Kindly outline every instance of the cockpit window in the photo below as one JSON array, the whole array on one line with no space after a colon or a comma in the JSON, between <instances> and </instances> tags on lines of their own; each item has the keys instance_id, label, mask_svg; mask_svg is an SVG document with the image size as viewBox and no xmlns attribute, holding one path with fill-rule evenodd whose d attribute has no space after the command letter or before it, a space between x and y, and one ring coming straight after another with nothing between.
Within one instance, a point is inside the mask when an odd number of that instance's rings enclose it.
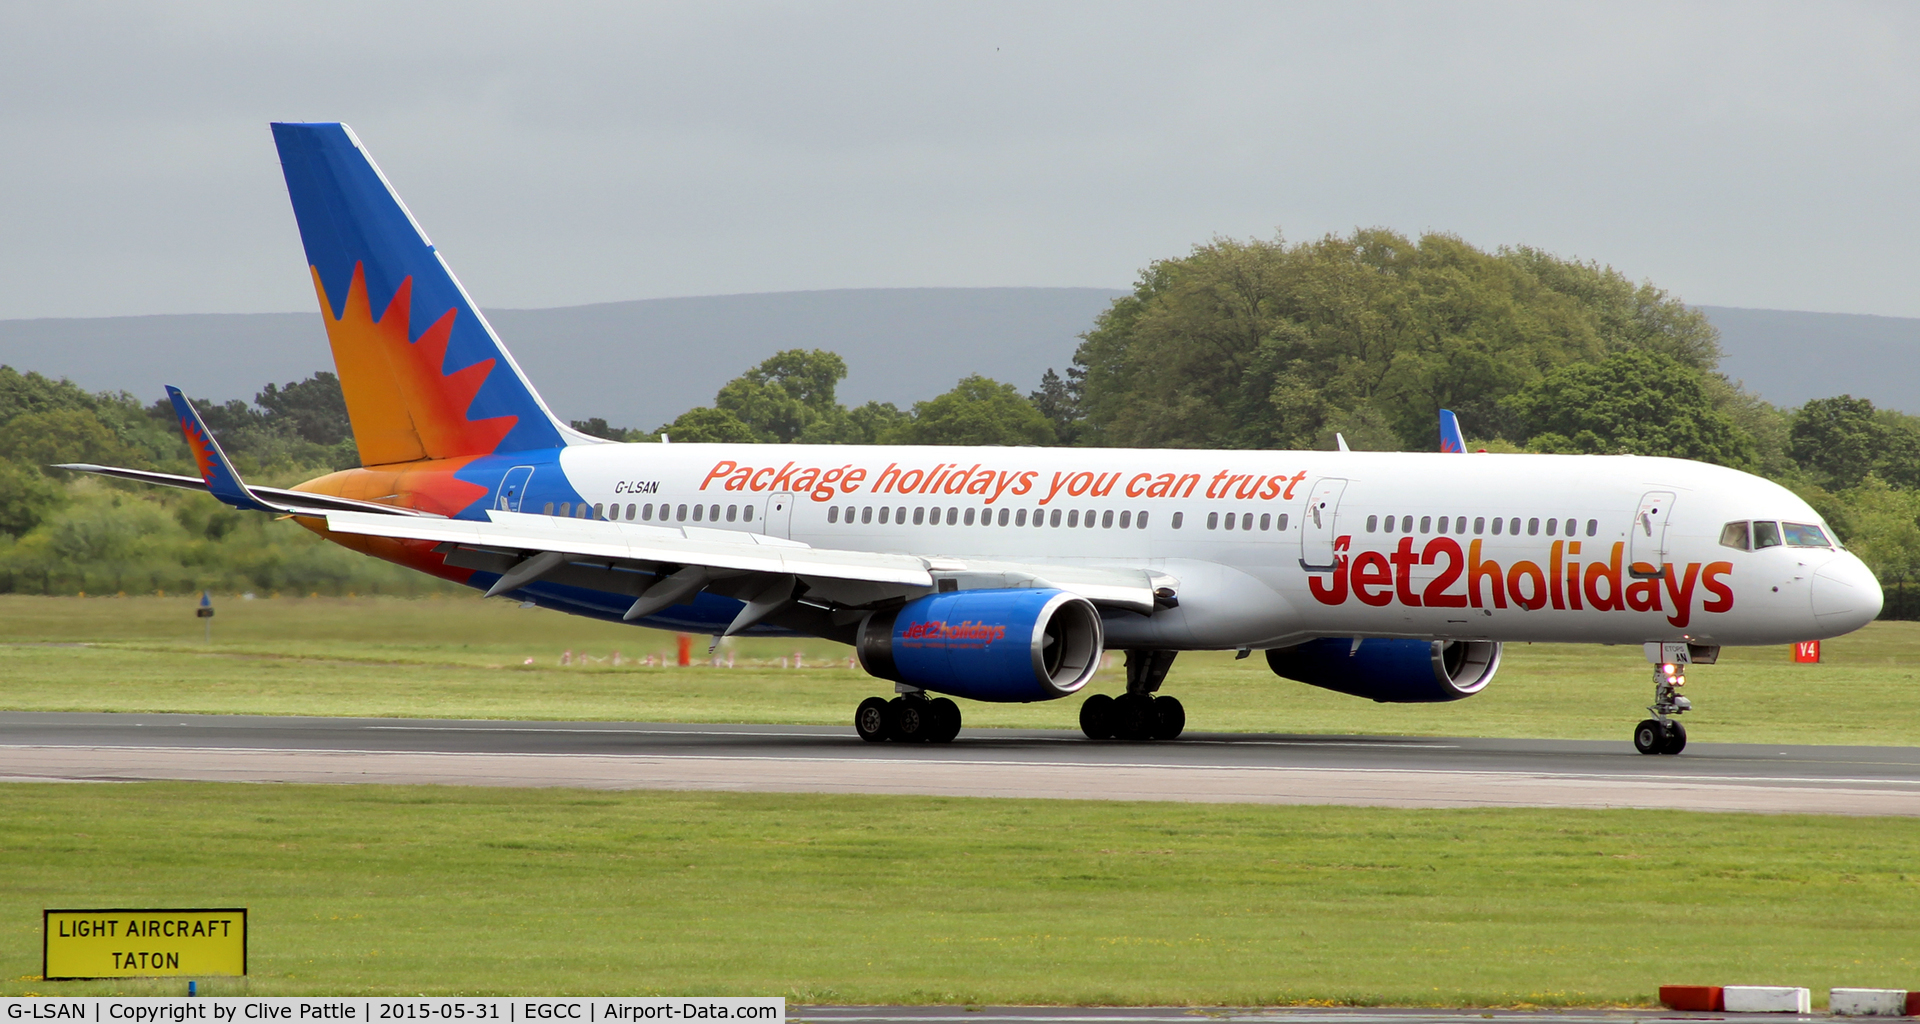
<instances>
[{"instance_id":1,"label":"cockpit window","mask_svg":"<svg viewBox=\"0 0 1920 1024\"><path fill-rule=\"evenodd\" d=\"M1795 523L1781 523L1787 545L1798 547L1828 547L1832 546L1823 529L1819 525Z\"/></svg>"},{"instance_id":2,"label":"cockpit window","mask_svg":"<svg viewBox=\"0 0 1920 1024\"><path fill-rule=\"evenodd\" d=\"M1750 549L1750 540L1749 523L1744 521L1725 523L1720 539L1722 545L1745 551Z\"/></svg>"},{"instance_id":3,"label":"cockpit window","mask_svg":"<svg viewBox=\"0 0 1920 1024\"><path fill-rule=\"evenodd\" d=\"M1752 538L1754 550L1781 545L1781 538L1778 524L1771 521L1753 521L1752 526Z\"/></svg>"}]
</instances>

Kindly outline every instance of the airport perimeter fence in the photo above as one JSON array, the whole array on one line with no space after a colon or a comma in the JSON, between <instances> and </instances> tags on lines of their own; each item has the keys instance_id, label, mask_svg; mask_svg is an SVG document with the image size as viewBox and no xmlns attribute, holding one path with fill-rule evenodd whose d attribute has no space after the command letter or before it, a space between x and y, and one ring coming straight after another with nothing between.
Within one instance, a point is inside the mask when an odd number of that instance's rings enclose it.
<instances>
[{"instance_id":1,"label":"airport perimeter fence","mask_svg":"<svg viewBox=\"0 0 1920 1024\"><path fill-rule=\"evenodd\" d=\"M1882 580L1883 608L1878 618L1884 620L1920 620L1920 582L1904 579Z\"/></svg>"}]
</instances>

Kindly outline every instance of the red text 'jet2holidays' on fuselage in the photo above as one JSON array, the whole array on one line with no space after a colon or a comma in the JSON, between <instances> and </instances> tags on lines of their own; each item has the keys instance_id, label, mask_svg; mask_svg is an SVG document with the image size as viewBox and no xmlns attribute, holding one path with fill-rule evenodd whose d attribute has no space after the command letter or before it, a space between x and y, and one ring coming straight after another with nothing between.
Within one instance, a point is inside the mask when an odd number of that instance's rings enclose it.
<instances>
[{"instance_id":1,"label":"red text 'jet2holidays' on fuselage","mask_svg":"<svg viewBox=\"0 0 1920 1024\"><path fill-rule=\"evenodd\" d=\"M73 467L207 491L233 506L282 514L341 545L473 587L566 612L718 636L748 631L808 634L852 644L867 671L896 683L894 699L869 698L855 713L856 729L868 740L951 740L961 725L954 696L983 701L1041 701L1077 694L1109 648L1126 652L1127 694L1086 698L1081 723L1090 737L1173 738L1185 724L1178 700L1156 694L1178 650L1261 650L1279 675L1378 701L1445 701L1479 693L1495 673L1504 641L1644 644L1655 667L1656 700L1635 735L1643 753L1676 753L1684 744L1684 668L1728 645L1780 644L1844 634L1876 618L1881 588L1805 502L1777 484L1734 470L1683 460L1624 456L1466 455L1450 413L1444 417L1442 453L610 443L575 432L552 415L353 134L341 123L272 125L363 466L282 490L247 486L184 397L169 389L201 471L199 479L95 466Z\"/></svg>"}]
</instances>

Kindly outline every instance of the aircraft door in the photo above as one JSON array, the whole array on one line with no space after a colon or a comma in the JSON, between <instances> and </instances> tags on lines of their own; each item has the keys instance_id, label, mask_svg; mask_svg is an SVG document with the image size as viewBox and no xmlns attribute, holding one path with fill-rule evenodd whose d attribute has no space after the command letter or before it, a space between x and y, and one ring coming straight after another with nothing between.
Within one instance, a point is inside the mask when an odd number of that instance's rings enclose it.
<instances>
[{"instance_id":1,"label":"aircraft door","mask_svg":"<svg viewBox=\"0 0 1920 1024\"><path fill-rule=\"evenodd\" d=\"M535 467L529 466L518 466L509 469L503 478L496 496L494 506L496 510L519 512Z\"/></svg>"},{"instance_id":2,"label":"aircraft door","mask_svg":"<svg viewBox=\"0 0 1920 1024\"><path fill-rule=\"evenodd\" d=\"M1300 564L1303 570L1311 572L1328 572L1337 568L1335 549L1337 509L1348 480L1336 478L1322 478L1313 485L1307 505L1302 514L1302 532Z\"/></svg>"},{"instance_id":3,"label":"aircraft door","mask_svg":"<svg viewBox=\"0 0 1920 1024\"><path fill-rule=\"evenodd\" d=\"M1667 547L1666 536L1671 507L1675 497L1673 492L1656 491L1645 494L1641 500L1630 531L1628 559L1630 575L1640 578L1654 578L1661 575L1666 561ZM1632 570L1635 563L1643 563L1652 567L1651 574Z\"/></svg>"},{"instance_id":4,"label":"aircraft door","mask_svg":"<svg viewBox=\"0 0 1920 1024\"><path fill-rule=\"evenodd\" d=\"M794 497L792 493L781 492L769 495L762 520L763 533L766 535L787 538L791 535L791 520Z\"/></svg>"}]
</instances>

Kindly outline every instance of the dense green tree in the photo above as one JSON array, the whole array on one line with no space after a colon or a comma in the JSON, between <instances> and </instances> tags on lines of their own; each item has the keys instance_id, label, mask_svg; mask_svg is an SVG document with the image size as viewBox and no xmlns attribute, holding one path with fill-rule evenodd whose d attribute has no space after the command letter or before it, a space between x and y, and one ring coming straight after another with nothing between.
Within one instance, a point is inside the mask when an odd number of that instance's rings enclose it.
<instances>
[{"instance_id":1,"label":"dense green tree","mask_svg":"<svg viewBox=\"0 0 1920 1024\"><path fill-rule=\"evenodd\" d=\"M341 385L335 373L320 371L301 381L290 382L282 389L271 383L255 396L255 402L264 412L264 417L271 426L282 426L296 436L319 446L334 446L351 437L352 429Z\"/></svg>"},{"instance_id":2,"label":"dense green tree","mask_svg":"<svg viewBox=\"0 0 1920 1024\"><path fill-rule=\"evenodd\" d=\"M1055 441L1050 423L1015 387L977 375L961 379L954 389L933 399L915 404L911 420L900 427L894 437L901 443L940 445L1048 445Z\"/></svg>"},{"instance_id":3,"label":"dense green tree","mask_svg":"<svg viewBox=\"0 0 1920 1024\"><path fill-rule=\"evenodd\" d=\"M90 410L79 408L58 408L45 411L23 413L0 425L0 458L16 461L53 473L51 466L64 463L90 463L122 466L144 461L126 447Z\"/></svg>"},{"instance_id":4,"label":"dense green tree","mask_svg":"<svg viewBox=\"0 0 1920 1024\"><path fill-rule=\"evenodd\" d=\"M822 417L831 417L842 410L834 398L838 382L848 373L842 357L824 350L782 350L719 389L714 406L731 414L766 441L786 443L799 440L809 426Z\"/></svg>"},{"instance_id":5,"label":"dense green tree","mask_svg":"<svg viewBox=\"0 0 1920 1024\"><path fill-rule=\"evenodd\" d=\"M1870 400L1845 395L1809 401L1793 412L1788 433L1788 451L1794 462L1824 486L1836 489L1855 488L1871 474L1904 487L1920 486L1920 418L1875 408Z\"/></svg>"},{"instance_id":6,"label":"dense green tree","mask_svg":"<svg viewBox=\"0 0 1920 1024\"><path fill-rule=\"evenodd\" d=\"M1307 447L1347 425L1360 429L1383 423L1402 447L1431 448L1438 409L1453 408L1476 433L1505 434L1512 428L1501 400L1558 367L1625 351L1656 351L1695 369L1710 370L1718 356L1716 334L1704 317L1651 285L1635 285L1610 268L1564 260L1529 249L1484 252L1451 235L1427 234L1415 241L1387 230L1370 229L1305 243L1217 239L1182 258L1158 262L1084 334L1074 362L1083 375L1078 401L1083 441L1133 446Z\"/></svg>"},{"instance_id":7,"label":"dense green tree","mask_svg":"<svg viewBox=\"0 0 1920 1024\"><path fill-rule=\"evenodd\" d=\"M671 423L663 426L658 433L665 436L666 441L686 443L712 442L751 443L763 440L755 431L726 410L709 407L697 407L682 414Z\"/></svg>"},{"instance_id":8,"label":"dense green tree","mask_svg":"<svg viewBox=\"0 0 1920 1024\"><path fill-rule=\"evenodd\" d=\"M570 424L574 429L591 436L617 442L651 441L657 439L643 431L627 428L611 427L603 417L592 417L586 420L573 420Z\"/></svg>"},{"instance_id":9,"label":"dense green tree","mask_svg":"<svg viewBox=\"0 0 1920 1024\"><path fill-rule=\"evenodd\" d=\"M1081 395L1085 371L1081 367L1070 366L1064 378L1051 367L1044 372L1039 389L1029 394L1029 400L1052 425L1058 444L1071 445L1077 441L1081 428Z\"/></svg>"},{"instance_id":10,"label":"dense green tree","mask_svg":"<svg viewBox=\"0 0 1920 1024\"><path fill-rule=\"evenodd\" d=\"M31 467L11 460L0 460L0 533L16 537L35 528L52 512L63 506L68 501L65 487Z\"/></svg>"},{"instance_id":11,"label":"dense green tree","mask_svg":"<svg viewBox=\"0 0 1920 1024\"><path fill-rule=\"evenodd\" d=\"M1752 439L1736 428L1730 418L1714 408L1700 371L1663 352L1644 349L1619 352L1597 363L1580 363L1558 368L1505 400L1504 407L1534 451L1599 454L1624 453L1685 458L1739 467L1749 466L1755 456Z\"/></svg>"}]
</instances>

